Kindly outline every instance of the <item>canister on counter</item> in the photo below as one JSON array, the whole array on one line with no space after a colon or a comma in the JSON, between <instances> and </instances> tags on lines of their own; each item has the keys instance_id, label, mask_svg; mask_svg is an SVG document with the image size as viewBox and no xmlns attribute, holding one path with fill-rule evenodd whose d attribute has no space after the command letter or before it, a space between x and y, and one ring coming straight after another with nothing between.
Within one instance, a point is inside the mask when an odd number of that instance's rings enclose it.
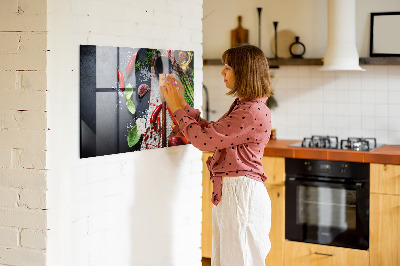
<instances>
[{"instance_id":1,"label":"canister on counter","mask_svg":"<svg viewBox=\"0 0 400 266\"><path fill-rule=\"evenodd\" d=\"M271 129L270 141L271 140L276 140L276 129Z\"/></svg>"}]
</instances>

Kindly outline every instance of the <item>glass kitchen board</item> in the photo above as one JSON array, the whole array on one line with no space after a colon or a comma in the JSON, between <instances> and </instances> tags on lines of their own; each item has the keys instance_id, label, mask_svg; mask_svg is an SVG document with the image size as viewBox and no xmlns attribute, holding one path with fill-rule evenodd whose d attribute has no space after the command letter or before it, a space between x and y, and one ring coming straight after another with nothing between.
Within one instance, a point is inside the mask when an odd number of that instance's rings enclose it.
<instances>
[{"instance_id":1,"label":"glass kitchen board","mask_svg":"<svg viewBox=\"0 0 400 266\"><path fill-rule=\"evenodd\" d=\"M160 85L166 74L173 75L181 81L185 89L185 98L188 104L193 107L194 101L194 80L193 61L194 55L193 51L121 47L86 45L80 45L80 157L83 158L174 146L188 143L185 138L168 138L176 122L172 116L170 111L162 99L162 94L160 90Z\"/></svg>"}]
</instances>

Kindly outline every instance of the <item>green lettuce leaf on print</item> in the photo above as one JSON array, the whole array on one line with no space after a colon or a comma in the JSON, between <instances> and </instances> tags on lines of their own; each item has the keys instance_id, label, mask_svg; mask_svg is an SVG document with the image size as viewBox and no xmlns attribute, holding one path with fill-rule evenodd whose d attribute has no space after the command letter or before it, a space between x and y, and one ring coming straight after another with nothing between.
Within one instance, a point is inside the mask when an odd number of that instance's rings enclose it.
<instances>
[{"instance_id":1,"label":"green lettuce leaf on print","mask_svg":"<svg viewBox=\"0 0 400 266\"><path fill-rule=\"evenodd\" d=\"M130 113L133 115L136 113L136 108L134 104L131 99L131 98L133 94L133 87L130 82L125 88L126 89L124 91L127 102L126 100L126 105ZM137 144L138 143L140 139L140 135L137 134L137 125L135 125L129 132L127 138L128 145L130 148Z\"/></svg>"},{"instance_id":2,"label":"green lettuce leaf on print","mask_svg":"<svg viewBox=\"0 0 400 266\"><path fill-rule=\"evenodd\" d=\"M129 132L127 137L128 145L130 148L137 144L138 143L140 139L140 135L137 134L137 125L135 125Z\"/></svg>"},{"instance_id":3,"label":"green lettuce leaf on print","mask_svg":"<svg viewBox=\"0 0 400 266\"><path fill-rule=\"evenodd\" d=\"M136 110L136 108L134 104L131 99L131 97L133 94L133 88L130 82L125 88L125 92L126 100L126 105L131 114L135 114Z\"/></svg>"}]
</instances>

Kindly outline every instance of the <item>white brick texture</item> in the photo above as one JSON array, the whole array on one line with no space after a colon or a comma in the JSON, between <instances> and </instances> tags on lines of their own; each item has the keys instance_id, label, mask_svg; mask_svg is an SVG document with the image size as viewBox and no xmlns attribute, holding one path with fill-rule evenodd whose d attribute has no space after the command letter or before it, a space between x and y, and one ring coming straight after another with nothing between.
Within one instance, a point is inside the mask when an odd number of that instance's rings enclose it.
<instances>
[{"instance_id":1,"label":"white brick texture","mask_svg":"<svg viewBox=\"0 0 400 266\"><path fill-rule=\"evenodd\" d=\"M45 91L46 89L46 72L44 71L16 71L16 89L24 90Z\"/></svg>"},{"instance_id":2,"label":"white brick texture","mask_svg":"<svg viewBox=\"0 0 400 266\"><path fill-rule=\"evenodd\" d=\"M2 0L1 5L0 14L2 19L0 21L0 31L22 31L26 32L39 31L46 31L46 1L40 0L35 2L24 0L17 1L13 0Z\"/></svg>"},{"instance_id":3,"label":"white brick texture","mask_svg":"<svg viewBox=\"0 0 400 266\"><path fill-rule=\"evenodd\" d=\"M46 42L47 34L44 32L21 32L20 35L18 44L18 49L16 53L0 53L0 69L9 70L31 71L34 70L46 70ZM14 38L14 35L10 37Z\"/></svg>"},{"instance_id":4,"label":"white brick texture","mask_svg":"<svg viewBox=\"0 0 400 266\"><path fill-rule=\"evenodd\" d=\"M46 212L39 210L30 210L22 207L20 208L0 208L0 226L9 227L27 228L31 229L46 230Z\"/></svg>"},{"instance_id":5,"label":"white brick texture","mask_svg":"<svg viewBox=\"0 0 400 266\"><path fill-rule=\"evenodd\" d=\"M19 243L19 233L18 229L14 228L8 228L0 227L0 247L17 247Z\"/></svg>"},{"instance_id":6,"label":"white brick texture","mask_svg":"<svg viewBox=\"0 0 400 266\"><path fill-rule=\"evenodd\" d=\"M1 263L6 266L13 265L41 266L45 265L46 261L45 260L45 252L41 250L33 250L17 248L10 248L0 247L0 253Z\"/></svg>"},{"instance_id":7,"label":"white brick texture","mask_svg":"<svg viewBox=\"0 0 400 266\"><path fill-rule=\"evenodd\" d=\"M20 206L24 206L30 209L45 209L46 207L46 191L42 190L41 190L22 189L19 195L20 196L20 200L19 202Z\"/></svg>"},{"instance_id":8,"label":"white brick texture","mask_svg":"<svg viewBox=\"0 0 400 266\"><path fill-rule=\"evenodd\" d=\"M39 130L43 130L47 127L46 113L41 111L32 111L34 110L26 111L11 110L1 111L0 109L1 124L0 128L9 129L18 129Z\"/></svg>"},{"instance_id":9,"label":"white brick texture","mask_svg":"<svg viewBox=\"0 0 400 266\"><path fill-rule=\"evenodd\" d=\"M1 148L4 149L19 149L24 150L22 149L37 150L45 150L46 146L46 134L45 130L39 131L28 130L10 129L4 129L0 131L0 139L2 139Z\"/></svg>"},{"instance_id":10,"label":"white brick texture","mask_svg":"<svg viewBox=\"0 0 400 266\"><path fill-rule=\"evenodd\" d=\"M12 208L17 207L17 203L19 199L18 190L19 189L7 187L0 187L0 207L5 207Z\"/></svg>"},{"instance_id":11,"label":"white brick texture","mask_svg":"<svg viewBox=\"0 0 400 266\"><path fill-rule=\"evenodd\" d=\"M0 103L1 109L5 110L9 109L14 110L28 110L41 111L45 111L46 107L46 98L44 92L13 90L2 90L0 93Z\"/></svg>"},{"instance_id":12,"label":"white brick texture","mask_svg":"<svg viewBox=\"0 0 400 266\"><path fill-rule=\"evenodd\" d=\"M45 265L46 233L47 228L46 199L46 132L47 128L46 95L47 82L46 77L46 63L47 43L46 22L47 0L34 1L24 0L1 0L0 6L0 134L0 265Z\"/></svg>"},{"instance_id":13,"label":"white brick texture","mask_svg":"<svg viewBox=\"0 0 400 266\"><path fill-rule=\"evenodd\" d=\"M6 186L18 188L46 189L46 170L30 169L24 169L0 169L0 186Z\"/></svg>"},{"instance_id":14,"label":"white brick texture","mask_svg":"<svg viewBox=\"0 0 400 266\"><path fill-rule=\"evenodd\" d=\"M26 248L41 249L43 250L46 249L46 235L45 231L33 230L23 229L21 232L21 246Z\"/></svg>"},{"instance_id":15,"label":"white brick texture","mask_svg":"<svg viewBox=\"0 0 400 266\"><path fill-rule=\"evenodd\" d=\"M0 39L2 40L0 43L0 54L17 54L19 50L20 46L19 47L20 41L20 34L16 32L0 32Z\"/></svg>"},{"instance_id":16,"label":"white brick texture","mask_svg":"<svg viewBox=\"0 0 400 266\"><path fill-rule=\"evenodd\" d=\"M11 151L8 149L0 149L0 169L10 168L11 164Z\"/></svg>"}]
</instances>

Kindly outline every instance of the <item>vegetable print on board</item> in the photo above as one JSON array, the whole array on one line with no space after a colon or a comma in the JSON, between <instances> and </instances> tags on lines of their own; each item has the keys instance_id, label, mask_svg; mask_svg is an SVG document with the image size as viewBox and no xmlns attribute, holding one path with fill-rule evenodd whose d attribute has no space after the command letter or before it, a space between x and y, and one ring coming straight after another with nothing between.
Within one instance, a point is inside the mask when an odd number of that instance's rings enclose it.
<instances>
[{"instance_id":1,"label":"vegetable print on board","mask_svg":"<svg viewBox=\"0 0 400 266\"><path fill-rule=\"evenodd\" d=\"M194 103L193 60L193 51L120 47L81 45L80 50L80 157L83 158L166 147L187 144L187 138L175 138L167 140L176 122L169 108L165 103L160 87L167 75L173 75L181 81L185 89L185 98L188 104L193 107Z\"/></svg>"}]
</instances>

